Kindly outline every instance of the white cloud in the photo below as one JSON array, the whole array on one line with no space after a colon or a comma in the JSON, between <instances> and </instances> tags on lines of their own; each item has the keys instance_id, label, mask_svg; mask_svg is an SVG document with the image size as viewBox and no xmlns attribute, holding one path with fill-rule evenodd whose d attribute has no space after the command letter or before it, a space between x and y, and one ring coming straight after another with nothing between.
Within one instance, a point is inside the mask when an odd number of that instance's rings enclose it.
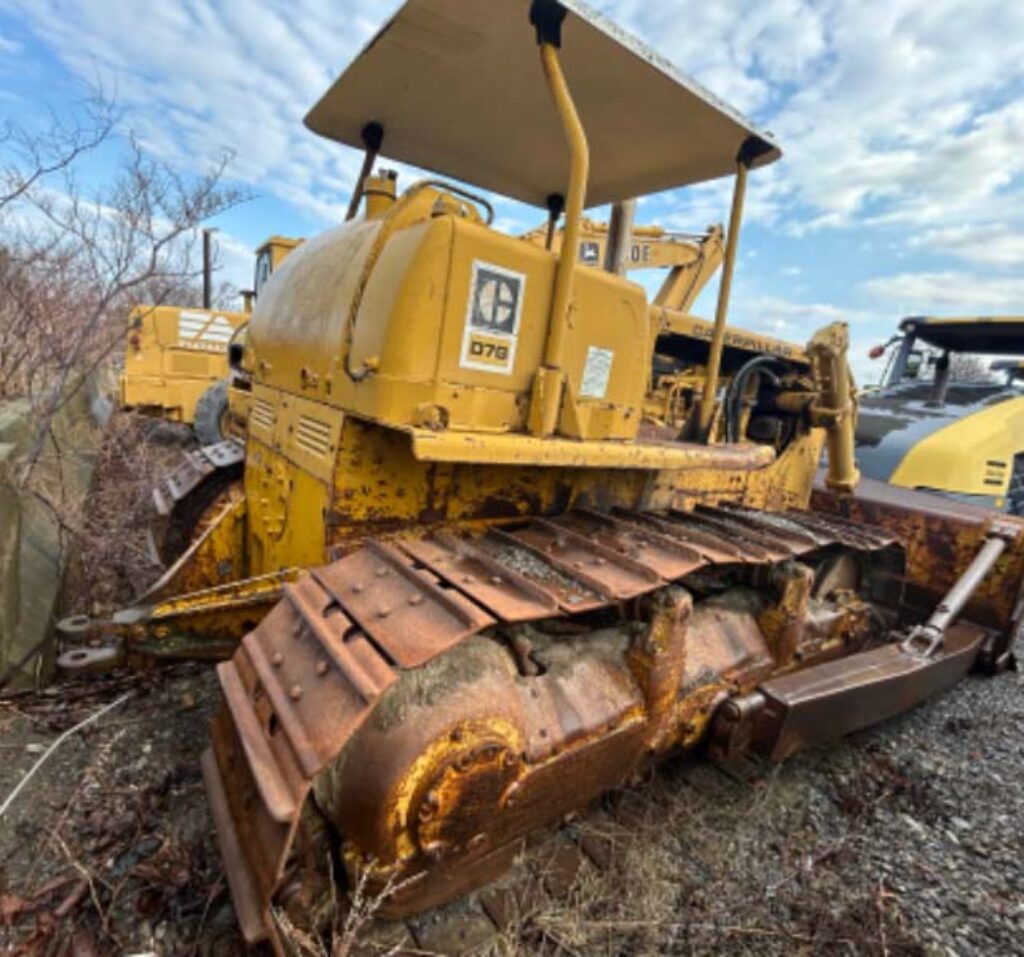
<instances>
[{"instance_id":1,"label":"white cloud","mask_svg":"<svg viewBox=\"0 0 1024 957\"><path fill-rule=\"evenodd\" d=\"M1024 266L1024 229L1019 225L1015 228L1004 222L987 222L935 228L924 231L911 241L911 245L917 248L938 252L974 263L1001 268Z\"/></svg>"},{"instance_id":2,"label":"white cloud","mask_svg":"<svg viewBox=\"0 0 1024 957\"><path fill-rule=\"evenodd\" d=\"M779 133L787 155L784 163L753 178L749 214L752 221L787 223L790 232L851 224L861 219L934 225L980 207L1003 208L1024 139L1024 103L1011 95L1024 76L1024 4L992 0L747 0L689 6L684 17L675 3L652 4L643 0L598 0L597 5L699 80ZM237 151L236 175L330 220L337 218L359 160L352 152L316 138L301 128L302 115L400 0L301 0L255 4L229 0L217 6L170 4L147 7L144 15L126 16L120 0L93 0L69 6L59 0L6 0L76 73L109 79L152 147L181 163L197 163L225 146ZM687 229L723 219L728 206L717 183L673 200L675 219L692 214Z\"/></svg>"},{"instance_id":3,"label":"white cloud","mask_svg":"<svg viewBox=\"0 0 1024 957\"><path fill-rule=\"evenodd\" d=\"M225 231L217 230L213 239L216 266L215 283L227 282L239 290L253 288L255 261L255 252L251 245ZM195 236L195 241L199 242L199 237Z\"/></svg>"},{"instance_id":4,"label":"white cloud","mask_svg":"<svg viewBox=\"0 0 1024 957\"><path fill-rule=\"evenodd\" d=\"M848 357L857 381L864 382L877 377L877 372L868 356L869 348L885 340L895 327L891 315L885 313L853 308L830 302L793 300L775 296L758 295L750 290L740 288L730 311L732 324L779 338L800 346L805 346L817 331L835 322L842 322L848 324L850 341Z\"/></svg>"},{"instance_id":5,"label":"white cloud","mask_svg":"<svg viewBox=\"0 0 1024 957\"><path fill-rule=\"evenodd\" d=\"M834 2L823 3L829 47L813 81L803 85L780 106L778 126L784 142L790 141L788 176L792 196L820 211L819 224L843 224L859 213L881 214L895 220L914 221L949 215L949 202L960 209L1006 185L1007 160L1019 138L1019 103L998 106L1024 77L1024 6L984 0Z\"/></svg>"},{"instance_id":6,"label":"white cloud","mask_svg":"<svg viewBox=\"0 0 1024 957\"><path fill-rule=\"evenodd\" d=\"M398 3L350 0L342 5L306 0L290 3L254 4L231 0L218 6L156 3L129 15L120 0L93 0L69 6L57 0L7 0L74 74L96 78L113 90L148 148L185 168L200 168L225 149L236 153L232 175L331 221L337 219L360 159L352 152L313 136L302 128L302 117L374 28Z\"/></svg>"},{"instance_id":7,"label":"white cloud","mask_svg":"<svg viewBox=\"0 0 1024 957\"><path fill-rule=\"evenodd\" d=\"M834 322L846 322L852 326L879 319L876 314L844 307L833 303L793 301L774 296L759 296L749 299L737 300L736 307L733 311L734 321L757 331L771 332L777 335L797 336L798 341L808 340L813 333L824 326Z\"/></svg>"},{"instance_id":8,"label":"white cloud","mask_svg":"<svg viewBox=\"0 0 1024 957\"><path fill-rule=\"evenodd\" d=\"M637 33L671 61L780 136L784 161L752 176L746 221L790 242L802 240L787 264L803 252L808 304L767 298L748 288L733 310L734 319L801 340L833 317L850 320L854 330L887 326L900 312L1022 310L1022 279L994 279L983 270L1016 269L1024 262L1024 178L1018 173L1024 148L1024 3L1001 0L728 0L705 4L651 3L646 0L592 0L605 14ZM401 0L268 0L259 4L228 0L213 4L158 4L128 16L122 0L1 0L72 72L101 79L119 98L150 149L186 168L199 169L224 147L235 150L234 176L327 222L337 221L345 206L360 157L303 130L301 117ZM816 234L835 230L853 260L926 259L922 271L879 277L835 296L817 292ZM642 206L642 219L684 231L699 230L728 216L730 183L722 181L660 196ZM503 202L498 223L517 232L536 224L543 216ZM866 292L886 308L886 316L847 308L841 300ZM230 248L233 272L249 271L252 253ZM940 257L954 257L980 272L949 270Z\"/></svg>"},{"instance_id":9,"label":"white cloud","mask_svg":"<svg viewBox=\"0 0 1024 957\"><path fill-rule=\"evenodd\" d=\"M953 271L939 272L909 272L875 278L862 283L863 290L881 302L889 304L896 315L925 315L940 314L978 315L987 313L1024 314L1024 278L992 276Z\"/></svg>"}]
</instances>

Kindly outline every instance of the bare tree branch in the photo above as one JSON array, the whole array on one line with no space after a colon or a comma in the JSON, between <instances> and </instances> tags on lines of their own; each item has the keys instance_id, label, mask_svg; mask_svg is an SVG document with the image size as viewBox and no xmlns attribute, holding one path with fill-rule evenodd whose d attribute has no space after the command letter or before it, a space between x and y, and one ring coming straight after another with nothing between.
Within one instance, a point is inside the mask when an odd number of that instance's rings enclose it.
<instances>
[{"instance_id":1,"label":"bare tree branch","mask_svg":"<svg viewBox=\"0 0 1024 957\"><path fill-rule=\"evenodd\" d=\"M142 301L153 305L196 302L201 267L193 253L201 224L245 199L241 191L222 185L230 156L221 156L204 174L190 179L148 156L133 135L125 138L126 156L119 171L105 189L86 197L76 179L79 158L112 138L117 110L98 94L85 105L81 122L67 126L55 120L44 133L33 134L8 122L0 132L0 155L8 160L0 172L0 225L6 238L0 248L0 398L26 397L34 404L36 430L18 473L18 486L27 485L50 435L54 418L101 361L122 345L125 320L132 307Z\"/></svg>"}]
</instances>

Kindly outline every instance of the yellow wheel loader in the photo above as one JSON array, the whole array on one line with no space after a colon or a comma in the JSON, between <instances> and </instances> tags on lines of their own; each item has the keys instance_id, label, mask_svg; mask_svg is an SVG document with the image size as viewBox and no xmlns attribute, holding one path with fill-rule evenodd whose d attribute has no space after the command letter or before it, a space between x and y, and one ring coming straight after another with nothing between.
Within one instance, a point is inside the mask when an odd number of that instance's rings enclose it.
<instances>
[{"instance_id":1,"label":"yellow wheel loader","mask_svg":"<svg viewBox=\"0 0 1024 957\"><path fill-rule=\"evenodd\" d=\"M204 232L204 308L138 305L129 314L124 363L119 382L119 407L169 421L191 426L201 446L223 442L232 432L232 419L245 415L243 406L233 410L229 398L229 357L232 348L244 348L244 326L248 322L251 301L284 257L302 241L278 236L271 237L257 251L253 294L245 293L246 309L242 313L210 309L210 279L208 234Z\"/></svg>"},{"instance_id":2,"label":"yellow wheel loader","mask_svg":"<svg viewBox=\"0 0 1024 957\"><path fill-rule=\"evenodd\" d=\"M1022 515L1024 509L1024 368L1018 358L992 362L982 356L1024 356L1024 317L914 318L903 319L898 335L871 353L875 359L890 354L880 387L861 397L856 436L858 463L866 476L899 486L937 493L949 498Z\"/></svg>"},{"instance_id":3,"label":"yellow wheel loader","mask_svg":"<svg viewBox=\"0 0 1024 957\"><path fill-rule=\"evenodd\" d=\"M205 309L140 305L133 308L129 316L124 363L119 382L119 405L125 409L192 426L198 440L205 445L223 440L228 408L226 387L222 384L228 370L228 346L235 333L248 319L247 314Z\"/></svg>"},{"instance_id":4,"label":"yellow wheel loader","mask_svg":"<svg viewBox=\"0 0 1024 957\"><path fill-rule=\"evenodd\" d=\"M310 924L332 883L383 895L384 914L414 915L501 876L529 834L670 756L700 746L725 763L751 752L775 760L903 711L978 668L1010 667L1024 571L1024 521L857 478L846 326L833 324L787 355L748 356L723 388L722 367L730 348L726 321L748 175L780 158L775 140L577 0L408 0L305 117L312 131L365 152L347 221L293 251L260 293L244 343L252 390L244 445L216 451L226 464L186 463L163 487L178 504L200 495L186 549L140 605L103 622L75 619L63 626L84 641L63 658L68 667L120 660L231 656L216 667L224 698L202 766L237 915L246 939L281 946L274 911ZM732 175L733 198L715 317L701 346L702 382L683 422L643 423L649 372L663 330L686 318L616 272L579 266L577 251L584 208ZM482 188L565 216L561 253L497 232ZM442 175L388 196L370 175L379 152ZM613 243L628 249L628 215L618 215ZM239 476L209 496L210 469ZM822 447L828 445L828 475L814 487Z\"/></svg>"}]
</instances>

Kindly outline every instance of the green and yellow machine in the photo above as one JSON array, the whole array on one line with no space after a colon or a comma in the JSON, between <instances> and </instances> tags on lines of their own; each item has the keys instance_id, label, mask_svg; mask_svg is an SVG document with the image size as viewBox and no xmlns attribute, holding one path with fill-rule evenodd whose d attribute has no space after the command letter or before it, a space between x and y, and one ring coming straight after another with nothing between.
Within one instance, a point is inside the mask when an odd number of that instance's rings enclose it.
<instances>
[{"instance_id":1,"label":"green and yellow machine","mask_svg":"<svg viewBox=\"0 0 1024 957\"><path fill-rule=\"evenodd\" d=\"M1006 358L989 364L988 356L1024 357L1024 317L938 318L915 317L902 320L899 335L871 352L875 359L890 354L879 388L861 397L856 435L858 463L866 476L908 488L938 493L948 497L1020 515L1024 513L1024 378L1020 358Z\"/></svg>"},{"instance_id":2,"label":"green and yellow machine","mask_svg":"<svg viewBox=\"0 0 1024 957\"><path fill-rule=\"evenodd\" d=\"M223 701L202 766L238 919L249 941L268 939L283 953L275 912L307 925L339 899L330 882L383 895L384 914L417 914L500 876L531 833L671 755L704 745L723 763L751 751L773 760L903 711L979 666L995 672L1010 666L1024 569L1024 522L965 505L940 514L932 497L859 480L854 458L855 406L842 323L823 328L807 345L745 350L758 339L726 325L748 175L782 156L774 139L577 0L408 0L305 117L310 130L365 153L347 221L294 249L259 292L240 359L250 379L245 440L214 446L170 475L160 491L183 538L180 554L141 605L104 622L73 619L64 628L99 642L65 654L67 667L104 652L117 659L231 656L217 667ZM700 324L620 274L578 262L585 207L615 203L611 243L631 248L625 203L634 197L730 176L734 190L714 320ZM655 355L684 327L693 377L688 398L660 423L645 419ZM483 188L543 209L565 229L560 251L498 232ZM398 192L393 177L371 176L379 153L441 174ZM828 445L828 475L815 489L819 458Z\"/></svg>"}]
</instances>

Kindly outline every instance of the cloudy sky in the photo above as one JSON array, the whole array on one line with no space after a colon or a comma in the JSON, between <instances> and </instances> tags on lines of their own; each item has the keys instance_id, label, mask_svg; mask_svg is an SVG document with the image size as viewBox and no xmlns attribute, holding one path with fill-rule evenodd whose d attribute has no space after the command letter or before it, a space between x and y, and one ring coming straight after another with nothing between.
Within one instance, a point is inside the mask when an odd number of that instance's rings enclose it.
<instances>
[{"instance_id":1,"label":"cloudy sky","mask_svg":"<svg viewBox=\"0 0 1024 957\"><path fill-rule=\"evenodd\" d=\"M857 369L867 373L866 348L887 336L903 314L1024 313L1024 2L1017 0L671 0L593 0L600 9L778 137L786 154L781 163L753 177L732 316L732 322L800 341L834 317L851 321ZM31 126L48 110L67 111L95 83L117 98L125 120L150 150L187 172L203 170L225 147L235 152L231 174L254 198L219 221L224 277L244 287L251 283L251 249L269 234L310 235L340 220L359 159L353 152L307 133L301 117L401 0L279 0L130 4L122 0L0 0L0 113ZM728 196L719 184L659 195L641 205L640 220L693 231L726 217ZM500 223L512 231L531 227L542 217L528 208L503 202ZM96 181L117 158L113 147L91 160ZM709 314L713 300L706 294L697 311Z\"/></svg>"}]
</instances>

